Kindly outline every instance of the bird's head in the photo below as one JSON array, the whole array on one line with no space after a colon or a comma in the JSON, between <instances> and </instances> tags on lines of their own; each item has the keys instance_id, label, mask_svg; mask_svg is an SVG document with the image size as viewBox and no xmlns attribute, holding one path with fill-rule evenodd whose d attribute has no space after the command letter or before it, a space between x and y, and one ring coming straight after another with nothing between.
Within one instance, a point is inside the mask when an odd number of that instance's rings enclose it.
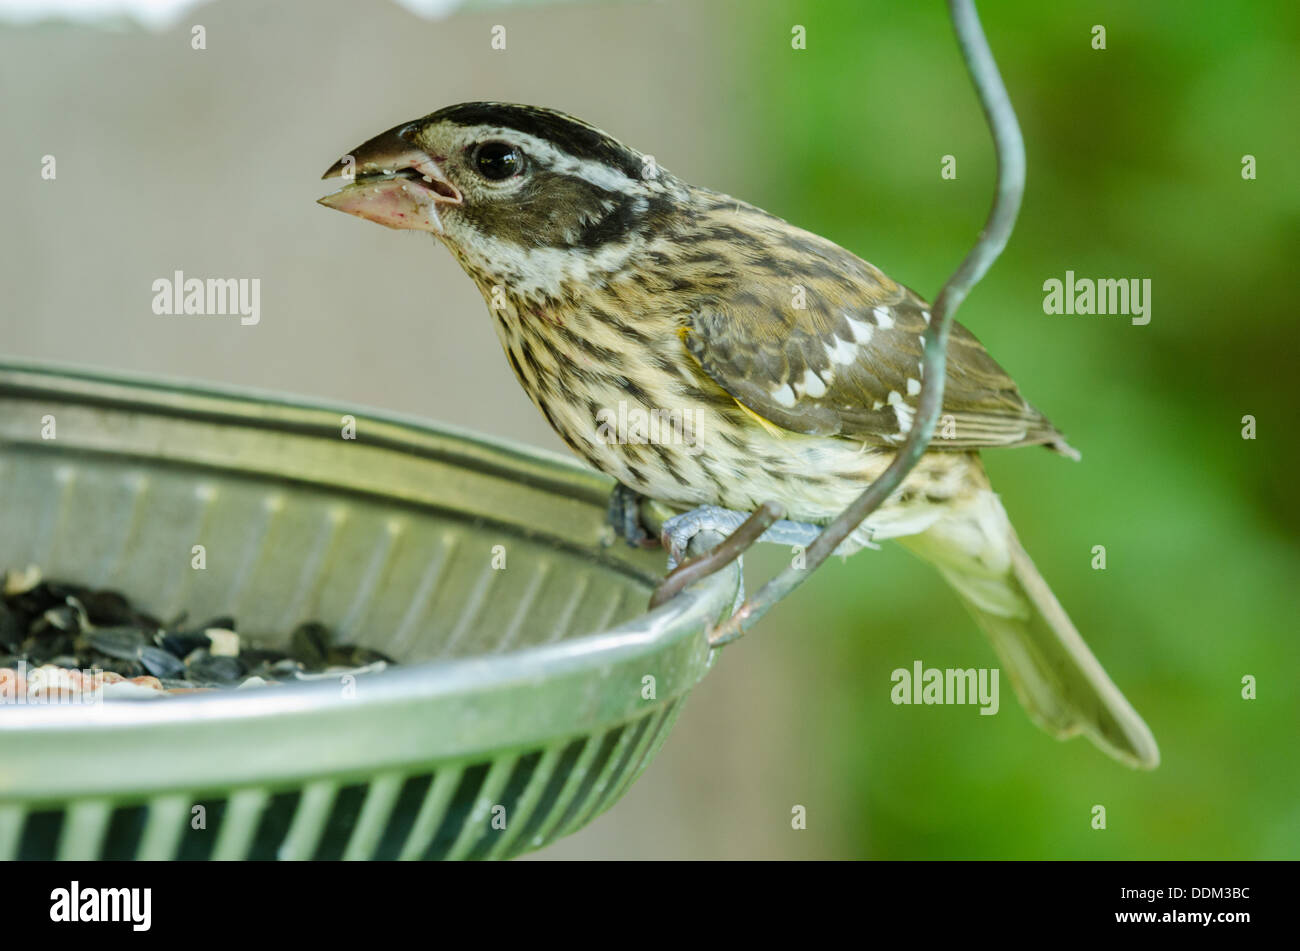
<instances>
[{"instance_id":1,"label":"bird's head","mask_svg":"<svg viewBox=\"0 0 1300 951\"><path fill-rule=\"evenodd\" d=\"M586 123L553 110L504 103L472 102L452 106L395 127L358 146L333 165L323 177L352 179L344 188L319 200L321 204L394 228L430 231L446 243L476 278L543 286L583 274L602 262L613 263L663 221L684 187L645 156Z\"/></svg>"}]
</instances>

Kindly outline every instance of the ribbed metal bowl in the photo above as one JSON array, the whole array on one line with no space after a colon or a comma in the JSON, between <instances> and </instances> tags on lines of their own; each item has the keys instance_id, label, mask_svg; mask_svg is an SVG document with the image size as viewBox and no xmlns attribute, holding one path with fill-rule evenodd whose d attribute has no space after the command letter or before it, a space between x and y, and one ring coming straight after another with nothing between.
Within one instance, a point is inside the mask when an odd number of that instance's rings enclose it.
<instances>
[{"instance_id":1,"label":"ribbed metal bowl","mask_svg":"<svg viewBox=\"0 0 1300 951\"><path fill-rule=\"evenodd\" d=\"M561 459L374 412L247 394L0 363L0 569L37 564L50 577L118 590L158 617L235 615L242 631L276 645L302 620L320 619L350 642L384 651L403 665L357 678L348 691L330 681L85 706L0 705L0 858L500 858L535 849L582 826L615 802L657 751L687 695L711 661L703 630L730 608L739 578L734 570L715 576L647 616L646 600L662 570L662 555L601 544L610 481ZM204 547L206 568L192 568L196 544ZM356 439L344 439L345 416L355 417Z\"/></svg>"}]
</instances>

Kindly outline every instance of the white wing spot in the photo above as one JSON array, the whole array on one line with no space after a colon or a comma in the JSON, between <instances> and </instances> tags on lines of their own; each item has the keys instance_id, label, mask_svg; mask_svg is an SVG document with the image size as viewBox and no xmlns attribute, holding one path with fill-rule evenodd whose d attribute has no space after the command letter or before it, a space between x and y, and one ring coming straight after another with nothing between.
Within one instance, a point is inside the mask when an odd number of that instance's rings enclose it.
<instances>
[{"instance_id":1,"label":"white wing spot","mask_svg":"<svg viewBox=\"0 0 1300 951\"><path fill-rule=\"evenodd\" d=\"M826 386L820 377L810 369L807 369L800 385L805 394L810 397L816 398L825 395L826 391Z\"/></svg>"},{"instance_id":2,"label":"white wing spot","mask_svg":"<svg viewBox=\"0 0 1300 951\"><path fill-rule=\"evenodd\" d=\"M894 325L894 320L888 309L884 307L878 306L873 309L873 314L876 318L877 324L881 329L891 329Z\"/></svg>"},{"instance_id":3,"label":"white wing spot","mask_svg":"<svg viewBox=\"0 0 1300 951\"><path fill-rule=\"evenodd\" d=\"M826 349L827 355L832 364L848 365L857 361L857 347L854 343L836 338L834 347L828 345Z\"/></svg>"},{"instance_id":4,"label":"white wing spot","mask_svg":"<svg viewBox=\"0 0 1300 951\"><path fill-rule=\"evenodd\" d=\"M928 325L931 320L931 315L929 311L924 311L923 309L922 313L923 321Z\"/></svg>"},{"instance_id":5,"label":"white wing spot","mask_svg":"<svg viewBox=\"0 0 1300 951\"><path fill-rule=\"evenodd\" d=\"M795 405L796 400L796 396L792 388L789 384L785 384L772 392L772 396L775 402L784 407L791 408Z\"/></svg>"},{"instance_id":6,"label":"white wing spot","mask_svg":"<svg viewBox=\"0 0 1300 951\"><path fill-rule=\"evenodd\" d=\"M906 382L907 386L907 394L910 396L915 396L921 391L921 384L919 380L908 378Z\"/></svg>"},{"instance_id":7,"label":"white wing spot","mask_svg":"<svg viewBox=\"0 0 1300 951\"><path fill-rule=\"evenodd\" d=\"M871 325L863 321L846 315L849 326L854 337L854 341L864 345L870 342L874 329Z\"/></svg>"},{"instance_id":8,"label":"white wing spot","mask_svg":"<svg viewBox=\"0 0 1300 951\"><path fill-rule=\"evenodd\" d=\"M898 391L890 391L888 398L889 405L894 409L897 418L899 434L904 434L910 431L915 413L914 409L906 405Z\"/></svg>"}]
</instances>

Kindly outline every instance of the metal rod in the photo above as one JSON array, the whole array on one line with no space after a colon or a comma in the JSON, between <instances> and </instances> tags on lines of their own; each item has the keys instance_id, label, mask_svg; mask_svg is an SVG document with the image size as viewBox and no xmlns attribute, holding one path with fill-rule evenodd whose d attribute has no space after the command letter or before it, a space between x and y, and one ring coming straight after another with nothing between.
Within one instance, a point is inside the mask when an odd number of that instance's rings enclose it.
<instances>
[{"instance_id":1,"label":"metal rod","mask_svg":"<svg viewBox=\"0 0 1300 951\"><path fill-rule=\"evenodd\" d=\"M768 582L710 635L710 645L720 646L738 638L821 565L846 538L895 491L926 450L941 412L948 338L954 314L972 287L982 278L1003 250L1013 230L1023 196L1026 164L1023 137L972 0L948 0L959 45L993 135L997 156L997 186L992 209L975 245L943 287L932 308L932 318L924 336L923 378L918 411L907 439L884 473L817 537L807 549L804 568L789 567Z\"/></svg>"},{"instance_id":2,"label":"metal rod","mask_svg":"<svg viewBox=\"0 0 1300 951\"><path fill-rule=\"evenodd\" d=\"M765 502L751 514L747 520L715 547L682 563L668 575L654 592L649 603L649 610L659 606L691 584L718 571L738 558L755 543L764 532L773 524L784 517L784 508L776 503Z\"/></svg>"}]
</instances>

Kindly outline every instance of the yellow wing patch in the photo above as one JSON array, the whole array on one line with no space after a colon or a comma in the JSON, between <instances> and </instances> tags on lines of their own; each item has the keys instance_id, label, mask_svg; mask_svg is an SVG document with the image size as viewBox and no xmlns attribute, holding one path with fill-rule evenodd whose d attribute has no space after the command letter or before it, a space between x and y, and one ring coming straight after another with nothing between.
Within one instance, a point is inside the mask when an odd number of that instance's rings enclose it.
<instances>
[{"instance_id":1,"label":"yellow wing patch","mask_svg":"<svg viewBox=\"0 0 1300 951\"><path fill-rule=\"evenodd\" d=\"M762 416L733 396L736 405L769 433L780 438L787 435L788 431ZM677 329L677 334L684 344L691 332L690 327L682 326Z\"/></svg>"}]
</instances>

